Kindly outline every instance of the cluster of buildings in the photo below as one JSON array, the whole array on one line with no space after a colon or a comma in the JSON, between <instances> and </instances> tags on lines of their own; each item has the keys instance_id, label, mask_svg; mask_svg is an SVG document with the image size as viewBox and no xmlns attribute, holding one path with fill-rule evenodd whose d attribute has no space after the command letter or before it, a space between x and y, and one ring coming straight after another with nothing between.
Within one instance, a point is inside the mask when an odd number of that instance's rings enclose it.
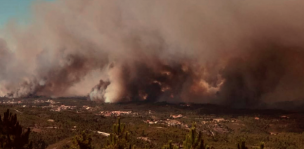
<instances>
[{"instance_id":1,"label":"cluster of buildings","mask_svg":"<svg viewBox=\"0 0 304 149\"><path fill-rule=\"evenodd\" d=\"M143 121L146 123L150 125L156 124L160 124L174 127L179 127L187 129L190 127L186 124L183 124L183 123L177 120L169 119L166 120L159 120L153 121L149 120Z\"/></svg>"},{"instance_id":2,"label":"cluster of buildings","mask_svg":"<svg viewBox=\"0 0 304 149\"><path fill-rule=\"evenodd\" d=\"M71 106L59 105L61 106L57 105L52 105L48 107L51 107L51 110L49 111L54 111L59 112L65 110L72 110L76 108L76 106Z\"/></svg>"},{"instance_id":3,"label":"cluster of buildings","mask_svg":"<svg viewBox=\"0 0 304 149\"><path fill-rule=\"evenodd\" d=\"M86 105L85 106L84 104L83 109L88 110L90 110L92 108Z\"/></svg>"},{"instance_id":4,"label":"cluster of buildings","mask_svg":"<svg viewBox=\"0 0 304 149\"><path fill-rule=\"evenodd\" d=\"M2 103L0 104L21 104L23 102L21 101L14 101L14 99L11 100L5 101L0 102Z\"/></svg>"},{"instance_id":5,"label":"cluster of buildings","mask_svg":"<svg viewBox=\"0 0 304 149\"><path fill-rule=\"evenodd\" d=\"M138 115L138 113L130 111L102 111L99 113L103 116L107 117L114 116L129 115Z\"/></svg>"},{"instance_id":6,"label":"cluster of buildings","mask_svg":"<svg viewBox=\"0 0 304 149\"><path fill-rule=\"evenodd\" d=\"M17 100L13 99L7 98L6 99L2 99L0 102L2 104L10 104L14 105L15 104L19 105L21 104L25 105L40 104L47 103L51 104L60 103L49 99L47 100L38 100L40 99L32 100L16 99Z\"/></svg>"},{"instance_id":7,"label":"cluster of buildings","mask_svg":"<svg viewBox=\"0 0 304 149\"><path fill-rule=\"evenodd\" d=\"M180 114L177 115L170 115L170 119L171 118L173 119L159 120L149 120L143 121L146 123L150 125L155 124L160 124L170 126L175 126L187 129L190 127L186 124L183 124L183 123L175 119L181 118L184 116Z\"/></svg>"}]
</instances>

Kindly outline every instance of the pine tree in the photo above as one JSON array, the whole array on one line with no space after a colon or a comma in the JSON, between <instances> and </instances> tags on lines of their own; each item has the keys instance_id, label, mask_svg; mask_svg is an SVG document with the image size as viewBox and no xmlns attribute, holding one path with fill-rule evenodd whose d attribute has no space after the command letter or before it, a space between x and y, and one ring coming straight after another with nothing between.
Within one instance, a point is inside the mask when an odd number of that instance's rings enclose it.
<instances>
[{"instance_id":1,"label":"pine tree","mask_svg":"<svg viewBox=\"0 0 304 149\"><path fill-rule=\"evenodd\" d=\"M29 127L25 133L23 133L22 128L22 127L17 120L17 115L15 114L10 113L8 108L8 110L4 113L3 120L1 116L0 117L0 148L11 149L31 149L32 147L32 143L30 142L29 144L29 138L30 131Z\"/></svg>"},{"instance_id":2,"label":"pine tree","mask_svg":"<svg viewBox=\"0 0 304 149\"><path fill-rule=\"evenodd\" d=\"M70 148L73 149L93 149L92 144L91 146L92 139L90 135L89 136L88 132L84 131L79 135L77 135L77 136L73 138L72 144Z\"/></svg>"},{"instance_id":3,"label":"pine tree","mask_svg":"<svg viewBox=\"0 0 304 149\"><path fill-rule=\"evenodd\" d=\"M237 145L238 149L248 149L248 147L246 147L245 142L246 141L240 141L242 142L237 144L239 145Z\"/></svg>"},{"instance_id":4,"label":"pine tree","mask_svg":"<svg viewBox=\"0 0 304 149\"><path fill-rule=\"evenodd\" d=\"M263 141L260 145L260 149L264 149L264 143Z\"/></svg>"},{"instance_id":5,"label":"pine tree","mask_svg":"<svg viewBox=\"0 0 304 149\"><path fill-rule=\"evenodd\" d=\"M187 135L185 141L183 143L183 148L186 149L210 149L204 142L204 140L202 138L202 134L201 130L198 134L196 131L196 125L195 122L190 130L189 134Z\"/></svg>"},{"instance_id":6,"label":"pine tree","mask_svg":"<svg viewBox=\"0 0 304 149\"><path fill-rule=\"evenodd\" d=\"M131 149L133 148L129 142L129 139L130 135L128 131L126 131L125 126L126 125L120 122L120 118L118 118L117 123L113 125L113 131L108 138L107 143L107 147L106 145L105 149Z\"/></svg>"},{"instance_id":7,"label":"pine tree","mask_svg":"<svg viewBox=\"0 0 304 149\"><path fill-rule=\"evenodd\" d=\"M178 149L178 147L172 144L172 143L171 139L166 146L165 144L162 148L163 149Z\"/></svg>"}]
</instances>

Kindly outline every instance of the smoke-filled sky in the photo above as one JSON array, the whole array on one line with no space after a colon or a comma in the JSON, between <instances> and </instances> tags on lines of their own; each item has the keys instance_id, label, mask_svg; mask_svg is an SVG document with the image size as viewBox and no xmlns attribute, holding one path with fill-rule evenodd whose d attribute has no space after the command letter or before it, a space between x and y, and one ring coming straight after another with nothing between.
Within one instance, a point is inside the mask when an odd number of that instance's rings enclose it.
<instances>
[{"instance_id":1,"label":"smoke-filled sky","mask_svg":"<svg viewBox=\"0 0 304 149\"><path fill-rule=\"evenodd\" d=\"M56 0L51 2L41 1L32 2L30 6L30 19L25 26L20 25L17 21L4 23L0 41L0 95L14 98L40 95L47 96L87 96L91 100L99 100L107 102L128 101L158 101L181 102L216 103L240 107L255 107L261 105L284 101L299 101L304 99L304 45L303 41L304 37L304 2L295 0L284 1L262 0L220 0L216 1L198 0L189 1L179 0L152 0L148 1L136 0L123 1L119 0L99 0L95 1L81 0Z\"/></svg>"}]
</instances>

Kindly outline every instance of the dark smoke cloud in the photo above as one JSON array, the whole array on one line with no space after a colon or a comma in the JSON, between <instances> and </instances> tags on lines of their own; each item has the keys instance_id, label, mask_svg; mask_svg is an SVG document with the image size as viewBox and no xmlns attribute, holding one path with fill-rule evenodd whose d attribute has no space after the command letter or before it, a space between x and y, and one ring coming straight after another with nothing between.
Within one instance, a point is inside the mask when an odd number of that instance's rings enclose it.
<instances>
[{"instance_id":1,"label":"dark smoke cloud","mask_svg":"<svg viewBox=\"0 0 304 149\"><path fill-rule=\"evenodd\" d=\"M255 107L281 101L301 101L304 97L302 91L304 87L303 71L304 57L304 29L303 10L304 2L294 0L284 1L258 0L254 1L240 0L224 1L194 1L170 0L166 1L158 0L149 1L133 0L126 1L112 0L87 1L83 0L62 0L49 2L37 2L33 7L33 20L27 27L10 24L2 32L3 38L0 42L0 95L12 97L24 97L36 95L55 96L87 96L91 100L99 100L107 102L130 101L154 101L216 103L240 107Z\"/></svg>"}]
</instances>

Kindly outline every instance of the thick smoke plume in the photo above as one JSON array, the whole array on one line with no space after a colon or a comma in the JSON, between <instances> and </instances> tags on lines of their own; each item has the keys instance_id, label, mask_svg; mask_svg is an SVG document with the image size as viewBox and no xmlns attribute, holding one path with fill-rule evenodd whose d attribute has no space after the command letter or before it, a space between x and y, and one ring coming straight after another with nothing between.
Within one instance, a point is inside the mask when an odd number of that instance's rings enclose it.
<instances>
[{"instance_id":1,"label":"thick smoke plume","mask_svg":"<svg viewBox=\"0 0 304 149\"><path fill-rule=\"evenodd\" d=\"M107 102L130 101L154 101L216 103L234 106L253 106L281 101L296 101L304 99L304 28L303 11L304 2L293 0L286 1L258 0L253 1L245 0L220 0L216 1L198 0L191 1L175 0L152 0L148 1L138 0L123 1L119 0L60 0L48 2L36 2L33 6L33 16L28 26L19 26L11 21L2 31L0 43L0 95L16 98L39 95L48 96L82 96L87 95L90 100L101 100Z\"/></svg>"}]
</instances>

